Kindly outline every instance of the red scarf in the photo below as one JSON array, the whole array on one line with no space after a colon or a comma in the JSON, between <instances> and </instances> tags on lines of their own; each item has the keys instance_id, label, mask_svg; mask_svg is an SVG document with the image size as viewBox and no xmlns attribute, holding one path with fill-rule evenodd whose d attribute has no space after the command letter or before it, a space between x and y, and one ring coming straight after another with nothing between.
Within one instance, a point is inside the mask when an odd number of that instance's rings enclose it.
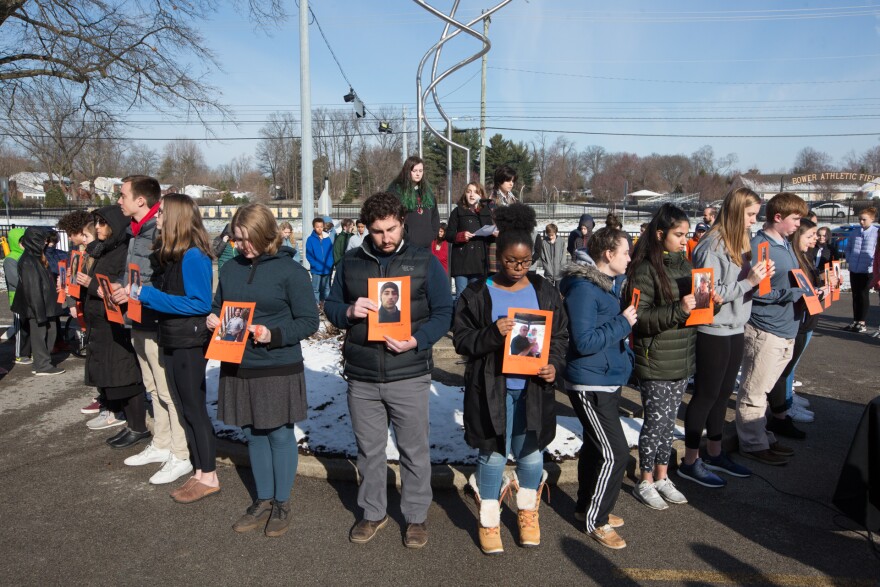
<instances>
[{"instance_id":1,"label":"red scarf","mask_svg":"<svg viewBox=\"0 0 880 587\"><path fill-rule=\"evenodd\" d=\"M145 223L156 215L158 211L160 206L160 202L157 202L141 220L140 222L136 221L133 218L131 221L131 229L134 236L137 236Z\"/></svg>"}]
</instances>

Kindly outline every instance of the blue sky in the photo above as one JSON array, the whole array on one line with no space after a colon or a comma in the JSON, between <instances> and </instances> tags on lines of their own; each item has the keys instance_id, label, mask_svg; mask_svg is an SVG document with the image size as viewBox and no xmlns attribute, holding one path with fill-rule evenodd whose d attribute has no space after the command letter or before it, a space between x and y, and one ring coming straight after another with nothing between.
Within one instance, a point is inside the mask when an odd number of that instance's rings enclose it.
<instances>
[{"instance_id":1,"label":"blue sky","mask_svg":"<svg viewBox=\"0 0 880 587\"><path fill-rule=\"evenodd\" d=\"M708 143L718 155L736 152L741 169L755 166L766 172L788 169L800 147L811 146L840 160L849 150L860 152L879 143L880 118L880 1L866 0L712 2L557 0L514 0L492 17L488 80L488 126L529 130L498 132L516 140L532 141L540 129L563 132L581 148L595 143L610 151L688 154ZM349 79L369 109L406 104L411 116L415 113L415 72L422 55L438 39L443 24L410 0L313 0L310 4ZM274 110L299 110L299 62L298 7L290 2L291 20L263 32L233 12L223 12L202 27L208 46L215 51L224 71L209 74L242 125L211 126L216 137L256 137L262 121ZM346 109L341 97L349 89L313 23L311 30L312 105ZM478 60L438 86L446 110L464 126L478 126L480 83ZM256 140L201 142L209 164L218 165L242 153L254 154ZM132 129L131 136L161 138L206 136L201 126L176 123ZM478 42L461 34L443 50L441 70L477 50ZM803 135L859 133L867 136L795 138L726 138L721 135ZM471 20L490 5L462 0L459 15ZM591 132L639 135L708 135L704 137L665 137L574 134ZM435 7L448 12L452 2L435 0ZM132 113L132 119L145 120L145 113Z\"/></svg>"}]
</instances>

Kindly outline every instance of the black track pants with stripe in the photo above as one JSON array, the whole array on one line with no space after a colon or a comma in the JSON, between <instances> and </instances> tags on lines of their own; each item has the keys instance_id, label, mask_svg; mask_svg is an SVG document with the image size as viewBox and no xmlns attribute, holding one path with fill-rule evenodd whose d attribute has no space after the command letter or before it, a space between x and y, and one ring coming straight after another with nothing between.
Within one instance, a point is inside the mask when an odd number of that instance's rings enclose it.
<instances>
[{"instance_id":1,"label":"black track pants with stripe","mask_svg":"<svg viewBox=\"0 0 880 587\"><path fill-rule=\"evenodd\" d=\"M583 443L578 462L578 487L576 511L586 513L586 531L590 532L608 523L608 517L617 501L630 454L628 444L620 422L618 409L621 390L615 392L567 391L573 407L583 427Z\"/></svg>"}]
</instances>

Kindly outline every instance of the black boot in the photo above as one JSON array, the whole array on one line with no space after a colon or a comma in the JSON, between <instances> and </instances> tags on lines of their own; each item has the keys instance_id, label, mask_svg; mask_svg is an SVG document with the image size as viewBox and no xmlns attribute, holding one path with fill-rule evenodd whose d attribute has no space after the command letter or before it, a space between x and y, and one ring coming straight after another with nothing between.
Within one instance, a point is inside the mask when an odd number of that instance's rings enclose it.
<instances>
[{"instance_id":1,"label":"black boot","mask_svg":"<svg viewBox=\"0 0 880 587\"><path fill-rule=\"evenodd\" d=\"M795 426L791 417L787 415L784 419L780 419L773 417L769 417L767 425L767 429L776 435L799 440L802 440L806 438L806 433Z\"/></svg>"}]
</instances>

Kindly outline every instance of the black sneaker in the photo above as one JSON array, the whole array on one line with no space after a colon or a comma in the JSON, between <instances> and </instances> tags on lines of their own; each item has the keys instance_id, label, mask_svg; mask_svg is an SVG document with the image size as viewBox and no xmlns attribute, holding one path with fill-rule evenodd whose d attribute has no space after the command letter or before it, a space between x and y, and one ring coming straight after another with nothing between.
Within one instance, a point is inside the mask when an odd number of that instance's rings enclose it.
<instances>
[{"instance_id":1,"label":"black sneaker","mask_svg":"<svg viewBox=\"0 0 880 587\"><path fill-rule=\"evenodd\" d=\"M806 438L806 433L795 426L791 417L787 415L784 419L780 419L772 417L768 418L767 425L767 429L776 435L797 440L802 440Z\"/></svg>"},{"instance_id":2,"label":"black sneaker","mask_svg":"<svg viewBox=\"0 0 880 587\"><path fill-rule=\"evenodd\" d=\"M704 467L711 471L722 472L736 477L747 478L752 474L751 470L733 461L723 450L719 455L714 457L707 455L703 458Z\"/></svg>"},{"instance_id":3,"label":"black sneaker","mask_svg":"<svg viewBox=\"0 0 880 587\"><path fill-rule=\"evenodd\" d=\"M32 371L37 376L46 376L59 375L65 373L65 370L58 367L52 367L47 370L43 371Z\"/></svg>"},{"instance_id":4,"label":"black sneaker","mask_svg":"<svg viewBox=\"0 0 880 587\"><path fill-rule=\"evenodd\" d=\"M387 515L378 521L373 521L362 519L356 523L350 532L350 541L354 543L362 544L370 541L380 529L387 525L389 519Z\"/></svg>"}]
</instances>

